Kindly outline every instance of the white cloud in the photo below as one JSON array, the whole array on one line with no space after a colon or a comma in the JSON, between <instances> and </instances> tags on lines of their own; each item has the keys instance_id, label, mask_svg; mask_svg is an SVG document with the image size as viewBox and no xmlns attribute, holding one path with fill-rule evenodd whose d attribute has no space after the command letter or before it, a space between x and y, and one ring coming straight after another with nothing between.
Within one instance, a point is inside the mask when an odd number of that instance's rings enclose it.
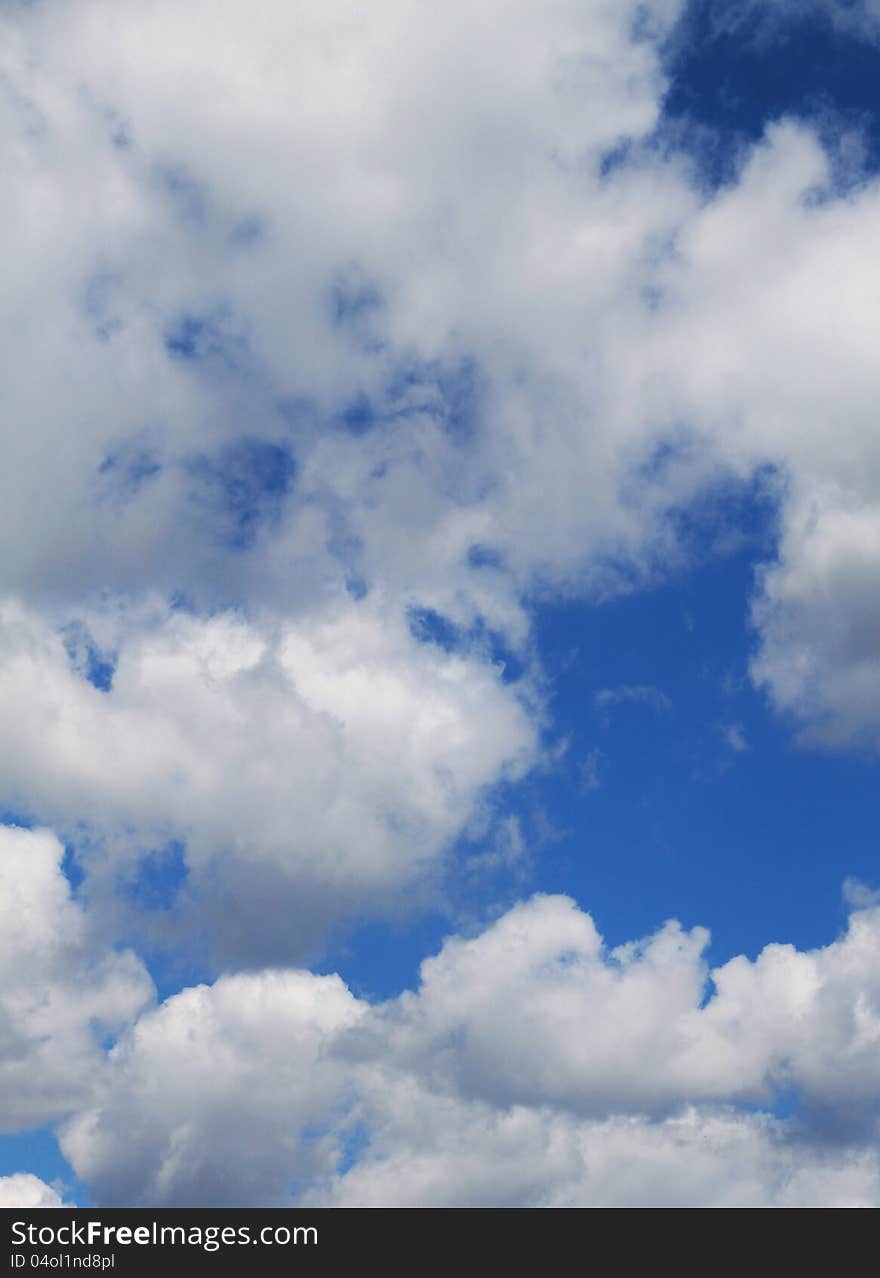
<instances>
[{"instance_id":1,"label":"white cloud","mask_svg":"<svg viewBox=\"0 0 880 1278\"><path fill-rule=\"evenodd\" d=\"M880 476L874 254L880 185L869 180L841 194L814 136L791 123L774 127L731 186L713 196L696 189L685 161L638 147L658 121L664 88L655 39L672 29L681 4L574 0L382 5L261 5L79 2L3 13L0 142L10 165L4 246L6 463L0 470L0 732L3 796L80 840L96 915L147 845L185 840L189 874L173 927L205 932L220 962L290 961L342 916L414 902L493 784L534 761L541 705L529 680L517 692L491 663L488 630L528 657L523 590L593 593L633 588L686 559L666 516L717 480L776 473L781 549L760 580L754 678L821 743L876 742ZM12 915L0 1037L13 1126L80 1108L64 1140L77 1169L109 1200L284 1201L302 1177L329 1200L718 1201L877 1200L877 1166L863 1139L877 1119L877 913L860 910L840 942L810 954L779 945L721 967L705 1006L704 934L668 925L649 941L606 955L589 918L564 901L537 900L427 963L420 992L370 1010L334 982L289 971L234 977L180 995L141 1020L98 1072L92 1016L123 1025L150 992L135 958L99 949L57 866L61 847L48 834L3 833L5 864L31 912ZM70 661L59 630L74 620L118 659L110 692L83 679L87 645ZM413 638L406 617L420 605L441 612L462 640L451 653ZM801 1094L807 1131L747 1111L788 1084ZM373 1143L346 1173L343 1147L359 1118ZM608 150L630 139L627 156L603 173Z\"/></svg>"},{"instance_id":2,"label":"white cloud","mask_svg":"<svg viewBox=\"0 0 880 1278\"><path fill-rule=\"evenodd\" d=\"M84 857L92 873L111 891L118 875L134 880L138 854L175 838L185 843L189 881L178 907L194 910L216 953L245 960L303 957L328 925L347 915L403 906L402 892L438 869L442 856L477 809L485 791L503 775L515 777L537 749L534 729L513 688L502 684L498 670L465 652L460 655L414 639L400 614L371 601L345 601L300 624L249 624L231 613L205 619L161 612L126 633L110 692L99 692L72 667L61 639L37 615L9 605L0 612L0 718L9 728L0 738L7 791L18 803L32 804L76 837L78 821L87 820L92 840L105 840Z\"/></svg>"},{"instance_id":3,"label":"white cloud","mask_svg":"<svg viewBox=\"0 0 880 1278\"><path fill-rule=\"evenodd\" d=\"M871 691L876 592L869 589L877 557L878 439L875 427L876 365L870 342L875 283L866 261L880 193L877 182L865 182L841 196L834 192L828 159L808 132L789 123L774 127L750 159L738 184L715 198L680 234L678 262L670 270L665 325L657 330L658 358L684 398L681 412L713 436L721 457L745 473L760 463L777 468L781 542L779 558L765 572L754 615L762 642L752 670L779 706L803 719L814 737L840 746L860 737L876 742L877 710Z\"/></svg>"},{"instance_id":4,"label":"white cloud","mask_svg":"<svg viewBox=\"0 0 880 1278\"><path fill-rule=\"evenodd\" d=\"M153 997L152 982L138 959L131 952L108 949L92 934L86 914L70 896L69 886L60 868L63 849L51 832L2 826L0 830L0 1101L0 1130L14 1130L48 1122L86 1100L102 1057L101 1036L120 1032Z\"/></svg>"},{"instance_id":5,"label":"white cloud","mask_svg":"<svg viewBox=\"0 0 880 1278\"><path fill-rule=\"evenodd\" d=\"M871 242L879 195L876 181L837 195L817 141L791 124L774 127L733 186L710 198L694 189L685 162L635 148L606 175L601 158L622 139L648 136L659 116L664 86L655 39L675 23L680 3L449 4L429 18L408 0L373 6L369 25L347 0L307 17L277 3L256 23L235 3L142 5L83 2L56 14L40 4L5 15L5 146L16 166L8 245L10 463L0 509L13 554L4 557L4 586L37 607L81 605L101 592L187 591L204 611L235 605L299 619L351 576L382 590L392 609L424 602L466 625L479 615L520 643L527 627L516 593L537 581L581 592L628 588L680 559L665 513L729 471L744 477L768 462L780 471L782 549L755 614L763 641L754 676L826 742L876 741L872 594L878 504ZM256 478L272 456L289 455L291 493L269 500ZM357 403L369 430L351 433L337 423ZM494 553L487 568L468 561L474 545Z\"/></svg>"},{"instance_id":6,"label":"white cloud","mask_svg":"<svg viewBox=\"0 0 880 1278\"><path fill-rule=\"evenodd\" d=\"M620 324L637 321L650 246L692 197L675 175L635 170L609 187L595 171L605 148L654 127L663 88L654 42L630 39L634 20L662 35L679 11L678 3L590 3L448 5L434 15L405 0L374 6L368 26L346 0L306 18L277 3L255 24L233 3L210 5L211 41L205 41L203 6L118 4L109 20L100 5L85 2L50 19L41 5L7 20L8 141L19 170L13 219L14 273L25 315L39 312L40 343L27 322L13 334L17 474L3 507L19 548L10 584L33 593L144 586L221 591L228 575L239 591L289 597L292 577L305 589L328 568L309 562L332 538L326 524L344 517L361 540L365 575L436 590L453 598L469 543L486 534L533 566L588 562L592 549L622 541L637 552L642 516L617 502L618 473L640 446L644 425L623 420L615 444L600 421L614 400L584 394L606 362L612 375L623 353L605 350ZM216 452L239 433L243 416L249 433L290 446L301 472L278 551L247 572L216 552L216 511L193 509L188 456ZM162 340L188 315L209 324L217 356L194 366L167 357ZM371 397L379 428L362 442L315 431L362 394ZM468 414L462 369L474 368L482 454L440 428L443 416ZM558 523L544 519L547 482L556 490ZM33 487L47 495L37 515L21 495ZM238 233L246 223L265 228L245 242ZM586 504L580 480L594 470Z\"/></svg>"},{"instance_id":7,"label":"white cloud","mask_svg":"<svg viewBox=\"0 0 880 1278\"><path fill-rule=\"evenodd\" d=\"M149 840L184 839L199 922L228 957L251 961L298 957L339 916L393 906L435 870L494 782L519 773L534 758L537 715L490 666L488 629L522 654L528 626L517 592L539 568L587 570L597 550L639 549L658 512L618 501L619 478L642 448L643 423L623 422L619 441L600 425L606 397L581 399L605 359L601 319L619 293L627 322L644 279L646 243L693 198L676 176L636 170L609 187L596 171L600 154L623 135L653 128L663 87L653 39L631 40L635 17L661 35L679 5L591 4L449 6L426 19L422 6L391 0L364 21L347 1L308 17L277 3L256 23L233 3L196 7L80 4L51 20L42 5L4 15L4 143L14 165L9 241L9 435L0 516L4 528L2 713L6 798L91 847L88 869L111 885ZM73 618L119 656L111 692L100 695L71 672L56 631ZM413 606L436 608L472 638L456 656L413 641L405 620ZM358 397L369 399L374 421L364 434L339 425ZM558 522L546 520L546 491L559 487ZM598 344L584 368L583 333L593 326ZM195 612L168 615L175 594ZM589 271L590 289L561 287ZM595 501L583 501L587 469Z\"/></svg>"},{"instance_id":8,"label":"white cloud","mask_svg":"<svg viewBox=\"0 0 880 1278\"><path fill-rule=\"evenodd\" d=\"M365 1012L337 977L319 977L303 972L272 971L222 978L213 986L187 989L138 1022L132 1034L112 1052L101 1105L75 1118L63 1137L63 1147L83 1175L97 1187L102 1201L128 1205L142 1201L207 1205L264 1204L293 1193L298 1182L311 1183L329 1174L335 1142L327 1126L346 1099L345 1080L325 1057L331 1040ZM129 1133L124 1146L119 1137L124 1128Z\"/></svg>"},{"instance_id":9,"label":"white cloud","mask_svg":"<svg viewBox=\"0 0 880 1278\"><path fill-rule=\"evenodd\" d=\"M756 680L769 688L777 706L806 722L806 740L838 746L854 742L876 748L880 742L880 593L880 495L860 497L836 487L792 512L779 563L766 574L762 595L755 606L755 619L763 635L763 646L753 662L752 673Z\"/></svg>"},{"instance_id":10,"label":"white cloud","mask_svg":"<svg viewBox=\"0 0 880 1278\"><path fill-rule=\"evenodd\" d=\"M874 1047L880 1035L880 994L872 959L880 934L880 911L856 912L847 935L824 950L803 954L787 946L768 946L754 963L740 957L711 972L716 994L701 1006L709 972L701 955L709 936L702 928L688 933L672 922L648 940L606 952L590 918L565 898L539 897L515 909L474 941L449 940L440 955L423 963L421 988L377 1015L379 1040L426 1075L463 1094L504 1104L553 1104L585 1114L628 1111L661 1113L668 1105L695 1099L768 1101L776 1084L793 1082L808 1099L812 1089L823 1102L832 1094L870 1107L880 1081Z\"/></svg>"},{"instance_id":11,"label":"white cloud","mask_svg":"<svg viewBox=\"0 0 880 1278\"><path fill-rule=\"evenodd\" d=\"M60 1207L64 1205L57 1191L37 1177L28 1173L17 1173L12 1175L0 1177L0 1208L47 1208Z\"/></svg>"},{"instance_id":12,"label":"white cloud","mask_svg":"<svg viewBox=\"0 0 880 1278\"><path fill-rule=\"evenodd\" d=\"M230 978L180 994L143 1018L112 1052L95 1103L72 1119L61 1139L67 1157L101 1202L279 1202L557 1204L864 1203L880 1201L880 1169L876 1155L880 999L875 960L880 932L880 910L856 910L844 937L818 952L769 945L754 962L740 956L711 973L715 991L706 1000L705 932L667 924L654 938L606 952L590 918L565 898L539 897L517 907L473 939L452 938L423 966L420 989L375 1008L353 998L338 979L277 971ZM797 1091L802 1112L784 1121L755 1107L771 1105L776 1088Z\"/></svg>"},{"instance_id":13,"label":"white cloud","mask_svg":"<svg viewBox=\"0 0 880 1278\"><path fill-rule=\"evenodd\" d=\"M787 1140L783 1125L763 1117L692 1109L655 1123L639 1118L615 1118L600 1122L580 1122L553 1112L516 1107L500 1111L472 1103L464 1105L416 1092L406 1096L395 1095L396 1107L382 1106L375 1159L368 1157L333 1186L329 1202L348 1205L685 1207L690 1206L876 1206L880 1189L880 1170L875 1152L822 1150Z\"/></svg>"}]
</instances>

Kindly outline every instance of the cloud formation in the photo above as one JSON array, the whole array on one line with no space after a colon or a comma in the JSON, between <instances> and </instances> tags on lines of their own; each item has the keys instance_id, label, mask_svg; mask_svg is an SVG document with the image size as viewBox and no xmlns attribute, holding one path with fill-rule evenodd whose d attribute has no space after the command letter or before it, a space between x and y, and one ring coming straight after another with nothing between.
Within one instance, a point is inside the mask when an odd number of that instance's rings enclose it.
<instances>
[{"instance_id":1,"label":"cloud formation","mask_svg":"<svg viewBox=\"0 0 880 1278\"><path fill-rule=\"evenodd\" d=\"M808 131L787 123L772 128L731 187L706 198L681 155L645 145L660 121L664 86L658 43L682 11L678 3L503 6L448 6L430 21L402 0L376 7L368 30L346 2L307 20L276 4L255 24L233 3L211 5L211 42L204 41L200 6L116 4L112 19L87 0L51 16L42 4L6 16L6 141L18 167L10 218L10 300L20 318L11 337L13 451L1 510L16 553L5 560L5 587L42 607L79 606L104 592L186 594L201 608L260 605L287 617L349 582L382 590L398 608L420 602L467 626L477 617L521 641L525 626L517 595L540 580L588 593L628 588L681 560L669 514L726 475L745 478L770 465L779 474L781 553L766 573L754 616L763 641L754 672L778 703L831 745L876 738L870 582L877 570L876 373L870 343L872 287L864 266L876 213L876 183L837 190L829 159Z\"/></svg>"},{"instance_id":2,"label":"cloud formation","mask_svg":"<svg viewBox=\"0 0 880 1278\"><path fill-rule=\"evenodd\" d=\"M723 187L710 191L664 121L664 44L685 8L678 0L451 0L433 13L409 0L333 1L312 12L274 0L255 15L235 0L8 5L0 16L0 142L10 166L3 246L6 452L0 490L0 803L58 830L0 830L3 1122L9 1129L65 1118L64 1148L78 1172L104 1202L876 1202L877 911L865 904L840 941L812 953L778 945L707 972L704 933L668 924L653 937L607 953L589 917L564 898L536 898L424 963L419 991L373 1007L331 978L292 969L344 922L424 905L466 833L489 826L494 793L542 760L546 681L530 637L535 601L634 592L689 564L688 511L757 485L774 499L776 542L754 585L752 678L805 742L838 749L880 746L880 456L874 255L880 183L862 172L848 143L778 120ZM174 949L193 936L220 978L151 1007L152 985L139 959L114 944L140 926ZM182 881L151 919L135 889L145 857L180 848ZM639 682L599 691L597 703L669 705L661 692ZM87 876L80 896L70 895L62 840ZM797 1095L796 1117L773 1116L788 1090ZM13 1196L55 1192L13 1177ZM847 11L873 23L873 2Z\"/></svg>"},{"instance_id":3,"label":"cloud formation","mask_svg":"<svg viewBox=\"0 0 880 1278\"><path fill-rule=\"evenodd\" d=\"M64 849L49 831L0 827L0 1131L13 1131L53 1121L88 1096L103 1053L101 1040L122 1030L154 996L153 984L139 959L130 951L111 950L92 934L87 916L77 902L71 899L69 885L60 868Z\"/></svg>"},{"instance_id":4,"label":"cloud formation","mask_svg":"<svg viewBox=\"0 0 880 1278\"><path fill-rule=\"evenodd\" d=\"M880 1005L876 966L880 912L874 907L854 911L846 934L824 949L804 953L785 945L768 946L754 961L739 956L710 973L702 956L709 935L670 923L646 940L606 950L591 919L565 897L534 897L473 938L452 937L422 968L419 990L375 1007L353 997L337 978L273 969L186 990L143 1017L110 1053L97 1102L74 1117L63 1131L62 1149L102 1203L248 1203L293 1201L384 1204L784 1204L877 1202L880 1189L876 1149ZM785 1120L772 1115L777 1095L795 1093L799 1112Z\"/></svg>"},{"instance_id":5,"label":"cloud formation","mask_svg":"<svg viewBox=\"0 0 880 1278\"><path fill-rule=\"evenodd\" d=\"M402 904L401 891L431 871L459 830L475 815L485 791L501 777L520 774L538 750L535 726L515 693L492 664L416 640L402 616L373 603L348 601L300 624L252 624L229 612L206 619L160 610L135 631L129 622L109 691L98 690L71 661L62 638L39 615L11 604L0 611L0 714L11 729L1 750L7 799L55 819L75 841L84 820L99 846L83 851L84 863L108 893L135 879L140 856L175 839L185 845L188 880L176 910L193 909L214 953L244 961L302 958L326 928L341 917Z\"/></svg>"},{"instance_id":6,"label":"cloud formation","mask_svg":"<svg viewBox=\"0 0 880 1278\"><path fill-rule=\"evenodd\" d=\"M29 1173L17 1173L10 1176L0 1177L0 1208L43 1208L60 1207L64 1205L58 1193L39 1178Z\"/></svg>"}]
</instances>

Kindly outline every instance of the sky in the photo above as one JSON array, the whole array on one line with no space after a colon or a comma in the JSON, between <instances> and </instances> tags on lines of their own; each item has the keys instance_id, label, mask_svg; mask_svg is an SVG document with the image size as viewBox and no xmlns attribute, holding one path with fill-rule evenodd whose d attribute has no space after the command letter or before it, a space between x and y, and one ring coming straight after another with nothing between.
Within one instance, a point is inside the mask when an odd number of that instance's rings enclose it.
<instances>
[{"instance_id":1,"label":"sky","mask_svg":"<svg viewBox=\"0 0 880 1278\"><path fill-rule=\"evenodd\" d=\"M876 237L880 206L880 7L875 0L449 0L440 10L411 0L246 6L236 0L0 0L0 146L4 161L0 532L0 1204L13 1206L880 1206L880 869L877 852L880 727L880 455Z\"/></svg>"}]
</instances>

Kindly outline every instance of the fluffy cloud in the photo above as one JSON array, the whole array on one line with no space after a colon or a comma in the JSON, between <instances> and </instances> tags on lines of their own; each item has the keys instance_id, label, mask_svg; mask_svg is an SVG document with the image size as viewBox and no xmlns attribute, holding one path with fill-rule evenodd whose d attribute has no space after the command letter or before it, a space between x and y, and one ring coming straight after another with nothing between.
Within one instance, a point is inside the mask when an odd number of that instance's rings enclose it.
<instances>
[{"instance_id":1,"label":"fluffy cloud","mask_svg":"<svg viewBox=\"0 0 880 1278\"><path fill-rule=\"evenodd\" d=\"M197 932L220 963L295 962L339 918L414 902L498 780L518 777L538 755L539 682L505 683L498 653L529 659L529 593L627 590L687 560L669 516L715 485L772 474L780 547L757 583L755 679L815 742L877 745L880 521L873 251L880 189L794 124L776 125L726 189L706 193L683 156L649 144L662 117L661 43L683 11L677 0L488 0L427 11L410 0L300 7L267 2L256 17L235 1L7 6L0 18L0 141L10 167L4 244L6 464L0 471L0 797L76 841L96 918L108 930L117 887L134 884L145 850L184 845L187 877L164 924L172 942ZM876 1201L877 1160L864 1144L877 1119L877 912L858 911L845 938L814 954L776 946L718 969L706 1000L705 935L674 927L607 955L589 919L562 900L537 900L426 963L420 992L372 1009L329 980L279 969L187 991L141 1019L97 1072L93 1017L117 1031L150 995L137 960L99 947L59 868L60 846L49 834L4 833L14 898L0 1029L13 1126L78 1109L64 1143L78 1170L107 1201L283 1201L309 1181L323 1201ZM781 1087L797 1090L805 1117L783 1121L752 1113Z\"/></svg>"},{"instance_id":2,"label":"fluffy cloud","mask_svg":"<svg viewBox=\"0 0 880 1278\"><path fill-rule=\"evenodd\" d=\"M606 952L590 918L565 898L539 897L517 908L474 941L449 940L440 955L423 963L421 988L375 1014L377 1042L442 1087L501 1105L550 1103L586 1115L611 1112L662 1113L669 1105L697 1099L771 1101L775 1087L794 1085L805 1102L873 1105L880 1083L876 1049L880 1036L880 988L873 963L880 934L880 911L856 912L846 935L825 950L803 954L788 946L768 946L753 963L740 957L711 972L714 994L703 1003L709 972L701 956L709 937L701 928L688 933L672 922L650 939Z\"/></svg>"},{"instance_id":3,"label":"fluffy cloud","mask_svg":"<svg viewBox=\"0 0 880 1278\"><path fill-rule=\"evenodd\" d=\"M57 1191L34 1175L27 1173L18 1173L10 1176L0 1177L0 1208L44 1208L61 1207L63 1203Z\"/></svg>"},{"instance_id":4,"label":"fluffy cloud","mask_svg":"<svg viewBox=\"0 0 880 1278\"><path fill-rule=\"evenodd\" d=\"M624 420L618 440L599 418L618 396L589 392L621 325L640 313L648 243L693 197L675 175L637 170L608 186L598 169L606 148L655 126L663 86L655 41L676 17L677 4L521 5L452 6L430 17L409 2L381 5L367 25L348 2L311 17L276 4L255 24L235 5L203 8L80 5L53 16L40 4L4 14L4 137L14 168L10 214L9 457L0 512L11 553L3 559L3 706L4 800L59 826L85 849L90 876L130 878L138 852L172 839L185 843L190 879L182 897L224 958L291 961L340 915L388 906L433 871L497 779L517 775L535 754L536 720L492 663L493 643L526 653L527 623L518 592L538 571L611 573L602 555L640 555L667 497L651 492L645 504L617 500L621 479L657 424ZM407 619L427 607L456 631L456 655L414 640ZM116 667L111 689L93 689L82 676L112 652ZM619 294L624 311L603 336L601 319ZM558 520L546 520L546 492L556 486ZM582 333L593 327L596 347L584 366ZM587 271L589 289L562 286Z\"/></svg>"},{"instance_id":5,"label":"fluffy cloud","mask_svg":"<svg viewBox=\"0 0 880 1278\"><path fill-rule=\"evenodd\" d=\"M807 131L790 124L774 128L748 161L737 185L716 197L682 232L678 242L679 261L671 268L663 327L657 327L658 361L683 398L681 412L712 435L722 457L743 473L762 465L773 469L780 506L779 560L765 567L754 615L762 643L753 670L779 706L803 719L813 737L839 746L860 738L876 745L878 724L876 696L878 602L871 585L880 563L876 362L870 344L875 285L867 260L880 194L876 181L839 191L829 158Z\"/></svg>"},{"instance_id":6,"label":"fluffy cloud","mask_svg":"<svg viewBox=\"0 0 880 1278\"><path fill-rule=\"evenodd\" d=\"M131 1035L111 1052L111 1082L102 1105L77 1117L68 1128L63 1143L103 1198L119 1204L147 1201L218 1206L265 1202L293 1192L297 1182L311 1183L332 1169L335 1143L325 1128L345 1099L345 1081L325 1058L332 1041L366 1011L336 977L319 977L301 972L269 972L220 979L214 986L186 990L140 1021ZM119 1135L127 1127L129 1151L122 1148Z\"/></svg>"},{"instance_id":7,"label":"fluffy cloud","mask_svg":"<svg viewBox=\"0 0 880 1278\"><path fill-rule=\"evenodd\" d=\"M245 960L301 957L325 927L345 914L401 904L400 891L425 875L476 810L483 791L503 775L515 776L535 753L535 731L524 706L494 666L416 639L400 614L350 600L301 625L252 625L229 613L203 619L180 613L146 618L138 631L128 629L109 692L94 687L71 660L62 638L36 615L11 606L0 611L0 700L6 794L51 816L76 838L78 821L88 820L92 840L104 838L85 863L106 889L137 878L138 857L175 839L185 844L189 880L177 908L186 929L193 909L216 951Z\"/></svg>"},{"instance_id":8,"label":"fluffy cloud","mask_svg":"<svg viewBox=\"0 0 880 1278\"><path fill-rule=\"evenodd\" d=\"M64 850L52 833L2 826L0 830L0 1057L0 1130L14 1130L50 1121L87 1097L102 1055L102 1037L119 1032L153 998L153 985L139 960L129 951L107 950L90 932L89 921L72 897L60 866Z\"/></svg>"},{"instance_id":9,"label":"fluffy cloud","mask_svg":"<svg viewBox=\"0 0 880 1278\"><path fill-rule=\"evenodd\" d=\"M292 577L321 574L309 561L315 551L360 557L365 575L450 593L469 545L483 534L514 545L528 566L564 557L583 564L597 544L638 546L642 518L616 500L618 474L645 434L643 423L622 421L617 442L600 423L618 397L593 385L621 362L613 347L619 327L638 322L652 244L692 197L684 184L654 166L607 184L597 169L607 148L655 126L663 87L654 39L670 27L679 4L591 3L449 5L430 17L408 0L388 0L364 24L355 7L343 0L315 17L271 4L262 23L247 22L235 3L210 5L211 41L203 39L208 9L120 4L110 18L88 1L55 16L39 5L7 17L8 143L19 169L11 238L22 310L39 310L40 343L26 323L14 335L16 474L3 508L20 553L9 569L10 584L34 594L143 586L289 596ZM289 452L297 471L277 555L245 570L217 549L234 534L217 492L247 485L246 463L234 446L243 437ZM555 478L559 525L543 519L546 482ZM347 422L369 438L326 429ZM590 503L577 487L591 470ZM467 433L476 427L482 445L476 456ZM45 493L37 511L23 493ZM52 290L34 288L51 270Z\"/></svg>"},{"instance_id":10,"label":"fluffy cloud","mask_svg":"<svg viewBox=\"0 0 880 1278\"><path fill-rule=\"evenodd\" d=\"M472 939L452 938L423 967L420 990L374 1008L352 997L337 978L271 970L185 991L145 1017L112 1051L96 1102L72 1119L63 1136L64 1152L101 1202L281 1202L554 1204L588 1202L615 1204L877 1202L880 1189L876 1148L880 995L874 960L880 935L880 910L856 910L845 935L823 950L802 953L789 946L768 946L754 962L740 956L710 974L701 956L708 934L668 925L646 941L606 951L590 918L566 898L536 897ZM801 1109L793 1119L771 1117L777 1090L796 1091Z\"/></svg>"},{"instance_id":11,"label":"fluffy cloud","mask_svg":"<svg viewBox=\"0 0 880 1278\"><path fill-rule=\"evenodd\" d=\"M781 546L755 613L763 644L754 675L822 741L877 740L871 582L877 566L876 398L870 246L879 193L875 182L841 192L817 141L792 125L774 128L730 188L706 198L683 161L638 145L658 125L664 85L657 45L681 14L679 3L450 5L430 17L407 0L374 6L369 25L343 0L310 17L275 4L255 23L234 3L197 6L81 3L59 13L39 4L5 15L6 148L17 166L10 217L10 464L0 509L15 554L4 558L4 585L38 605L80 603L102 592L184 591L202 608L270 606L281 617L302 613L347 579L384 590L393 607L424 603L469 626L478 616L519 642L526 628L517 593L548 580L565 589L616 590L678 560L668 512L726 474L746 478L769 464L779 476Z\"/></svg>"},{"instance_id":12,"label":"fluffy cloud","mask_svg":"<svg viewBox=\"0 0 880 1278\"><path fill-rule=\"evenodd\" d=\"M683 1207L688 1206L876 1206L880 1192L880 1168L874 1151L828 1151L789 1140L784 1125L761 1116L687 1109L681 1114L655 1123L634 1117L584 1123L551 1111L519 1108L498 1111L485 1106L442 1103L432 1096L417 1092L394 1099L405 1103L404 1113L383 1107L375 1159L365 1159L332 1187L328 1201L342 1205L535 1206Z\"/></svg>"},{"instance_id":13,"label":"fluffy cloud","mask_svg":"<svg viewBox=\"0 0 880 1278\"><path fill-rule=\"evenodd\" d=\"M185 837L191 866L210 882L217 914L234 895L245 901L242 930L271 938L262 957L286 957L280 924L255 922L273 898L316 924L410 883L462 830L483 788L530 752L530 728L489 670L417 648L404 632L407 608L428 604L465 630L480 622L522 645L527 627L516 595L540 578L577 590L618 587L676 558L665 514L726 470L744 477L768 463L783 477L780 561L767 572L755 616L763 642L753 672L775 699L832 744L877 737L875 608L866 586L876 569L876 369L869 341L872 285L864 268L879 195L870 185L845 198L808 199L830 176L819 146L796 128L777 129L731 190L704 201L681 163L638 150L606 171L608 148L654 129L664 88L655 39L677 19L679 5L574 4L446 7L431 19L403 0L379 7L366 26L346 2L307 19L279 4L255 24L234 4L211 5L209 42L197 7L79 4L53 16L40 4L7 16L5 137L17 168L9 241L16 323L9 339L11 456L1 508L14 554L4 557L4 589L26 596L34 696L25 720L54 726L11 745L12 795L44 820L142 826L148 814L164 837ZM48 632L95 605L102 592L136 615L111 636L120 656L113 691L104 698L75 683ZM199 616L144 630L137 615L146 592L185 594ZM14 637L3 684L14 724L24 685ZM241 641L247 652L215 676L198 651ZM215 615L241 608L245 632ZM344 607L346 581L369 602Z\"/></svg>"},{"instance_id":14,"label":"fluffy cloud","mask_svg":"<svg viewBox=\"0 0 880 1278\"><path fill-rule=\"evenodd\" d=\"M777 706L804 721L806 740L832 746L865 745L875 750L880 742L880 604L876 587L880 574L880 494L858 492L830 483L790 512L779 563L765 573L762 592L753 612L764 642L751 667L754 677L769 688Z\"/></svg>"}]
</instances>

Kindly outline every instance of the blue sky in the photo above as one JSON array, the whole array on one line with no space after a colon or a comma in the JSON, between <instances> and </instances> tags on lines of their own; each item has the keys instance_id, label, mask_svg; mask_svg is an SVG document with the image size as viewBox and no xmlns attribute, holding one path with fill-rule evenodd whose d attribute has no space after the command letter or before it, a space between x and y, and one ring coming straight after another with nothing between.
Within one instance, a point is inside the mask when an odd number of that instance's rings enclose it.
<instances>
[{"instance_id":1,"label":"blue sky","mask_svg":"<svg viewBox=\"0 0 880 1278\"><path fill-rule=\"evenodd\" d=\"M874 4L732 0L458 6L428 20L405 0L379 5L370 30L343 0L325 17L271 5L252 31L238 0L224 0L207 43L199 10L121 3L105 42L96 0L58 10L46 0L3 15L10 51L2 142L16 155L8 451L0 630L0 865L6 902L0 1014L0 1202L128 1204L875 1204L880 1201L877 770L880 741L880 500L872 240L880 194L880 14Z\"/></svg>"}]
</instances>

